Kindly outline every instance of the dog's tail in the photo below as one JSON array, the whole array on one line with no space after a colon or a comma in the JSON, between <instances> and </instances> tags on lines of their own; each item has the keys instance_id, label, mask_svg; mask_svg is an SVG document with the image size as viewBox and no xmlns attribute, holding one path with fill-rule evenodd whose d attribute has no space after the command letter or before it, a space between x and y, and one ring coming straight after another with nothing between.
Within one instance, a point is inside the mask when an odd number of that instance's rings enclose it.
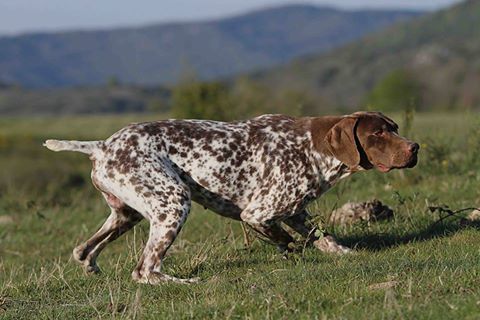
<instances>
[{"instance_id":1,"label":"dog's tail","mask_svg":"<svg viewBox=\"0 0 480 320\"><path fill-rule=\"evenodd\" d=\"M61 151L71 151L80 152L85 154L92 155L98 151L100 151L103 145L104 145L104 141L77 141L71 140L73 141L59 140L46 140L43 145L49 149L56 152Z\"/></svg>"}]
</instances>

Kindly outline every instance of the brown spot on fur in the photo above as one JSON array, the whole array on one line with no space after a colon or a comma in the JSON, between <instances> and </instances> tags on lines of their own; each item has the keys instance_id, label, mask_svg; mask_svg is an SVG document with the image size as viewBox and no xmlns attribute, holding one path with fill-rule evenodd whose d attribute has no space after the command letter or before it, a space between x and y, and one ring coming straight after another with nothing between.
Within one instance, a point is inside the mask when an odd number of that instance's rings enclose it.
<instances>
[{"instance_id":1,"label":"brown spot on fur","mask_svg":"<svg viewBox=\"0 0 480 320\"><path fill-rule=\"evenodd\" d=\"M174 232L171 230L170 230L165 234L165 238L169 240L170 242L174 240L175 236L175 232Z\"/></svg>"},{"instance_id":2,"label":"brown spot on fur","mask_svg":"<svg viewBox=\"0 0 480 320\"><path fill-rule=\"evenodd\" d=\"M209 183L204 179L199 179L199 181L198 181L201 186L202 184L202 186L207 188L209 187Z\"/></svg>"}]
</instances>

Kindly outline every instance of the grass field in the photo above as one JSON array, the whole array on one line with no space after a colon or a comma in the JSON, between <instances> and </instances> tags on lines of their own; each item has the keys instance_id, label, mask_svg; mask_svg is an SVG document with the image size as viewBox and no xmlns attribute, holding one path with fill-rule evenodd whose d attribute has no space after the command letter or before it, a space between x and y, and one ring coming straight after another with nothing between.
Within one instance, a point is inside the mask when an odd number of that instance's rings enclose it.
<instances>
[{"instance_id":1,"label":"grass field","mask_svg":"<svg viewBox=\"0 0 480 320\"><path fill-rule=\"evenodd\" d=\"M89 181L90 162L84 155L71 153L52 153L40 146L44 138L103 139L129 122L146 120L155 116L143 116L16 119L0 119L0 319L57 319L121 318L156 319L404 319L478 319L480 312L480 230L473 224L464 226L454 217L432 225L440 216L427 210L429 206L446 205L453 209L480 206L480 118L474 114L416 114L410 136L421 144L420 163L415 169L382 174L372 171L358 174L342 182L309 208L316 220L343 243L356 248L355 254L343 256L326 255L310 247L285 259L273 247L256 239L246 248L240 224L195 206L181 234L170 251L164 265L165 273L181 277L200 277L202 282L192 285L165 284L160 286L137 285L129 277L148 234L148 224L144 222L108 247L99 258L102 275L86 276L70 256L73 247L88 238L102 223L109 211ZM365 201L376 197L395 210L394 220L375 223L362 223L347 227L335 227L326 223L331 210L348 201ZM402 115L396 117L402 129Z\"/></svg>"}]
</instances>

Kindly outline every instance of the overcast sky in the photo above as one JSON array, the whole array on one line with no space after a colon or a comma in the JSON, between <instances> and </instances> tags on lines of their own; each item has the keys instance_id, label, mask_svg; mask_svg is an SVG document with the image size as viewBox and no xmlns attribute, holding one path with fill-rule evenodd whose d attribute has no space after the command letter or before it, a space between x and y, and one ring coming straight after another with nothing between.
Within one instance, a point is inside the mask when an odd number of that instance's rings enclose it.
<instances>
[{"instance_id":1,"label":"overcast sky","mask_svg":"<svg viewBox=\"0 0 480 320\"><path fill-rule=\"evenodd\" d=\"M33 31L39 31L104 28L120 26L130 26L161 22L200 20L222 17L250 11L258 8L274 6L289 3L309 3L347 8L407 8L432 10L448 6L460 0L313 0L309 1L258 0L127 0L0 0L0 34L15 34Z\"/></svg>"}]
</instances>

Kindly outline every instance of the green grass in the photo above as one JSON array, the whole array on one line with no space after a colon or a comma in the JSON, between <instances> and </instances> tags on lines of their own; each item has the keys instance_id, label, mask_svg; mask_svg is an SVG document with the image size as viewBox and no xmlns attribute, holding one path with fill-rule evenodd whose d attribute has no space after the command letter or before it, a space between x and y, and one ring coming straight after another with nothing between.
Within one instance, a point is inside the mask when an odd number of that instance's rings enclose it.
<instances>
[{"instance_id":1,"label":"green grass","mask_svg":"<svg viewBox=\"0 0 480 320\"><path fill-rule=\"evenodd\" d=\"M51 153L40 146L45 137L97 139L106 137L129 122L146 120L149 116L63 118L15 119L0 119L0 222L0 257L0 319L48 319L119 318L164 319L174 318L241 319L476 319L480 310L480 232L475 226L462 227L454 217L432 227L439 216L428 211L428 206L445 204L455 209L480 206L479 149L478 116L469 114L418 114L415 119L412 136L422 144L420 163L415 169L383 175L372 171L358 174L342 182L309 208L315 219L344 243L356 248L355 254L344 256L325 255L311 248L283 259L272 246L256 240L245 248L240 224L195 206L181 234L170 251L164 265L165 273L181 277L200 277L202 282L192 285L165 284L160 286L137 285L130 276L148 234L148 224L143 223L105 249L99 259L102 275L86 276L70 256L73 247L88 238L102 223L109 211L89 181L90 162L84 155L69 153ZM332 209L348 201L364 201L372 198L379 198L395 210L395 219L386 222L362 223L348 227L335 227L325 223Z\"/></svg>"}]
</instances>

